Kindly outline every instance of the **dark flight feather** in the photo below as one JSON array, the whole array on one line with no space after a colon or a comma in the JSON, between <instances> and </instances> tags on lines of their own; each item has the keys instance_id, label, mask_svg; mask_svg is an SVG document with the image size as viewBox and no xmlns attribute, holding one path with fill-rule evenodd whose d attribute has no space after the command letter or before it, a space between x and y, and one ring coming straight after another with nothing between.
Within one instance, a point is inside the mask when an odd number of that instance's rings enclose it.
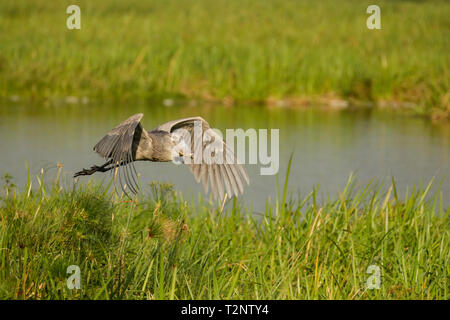
<instances>
[{"instance_id":1,"label":"dark flight feather","mask_svg":"<svg viewBox=\"0 0 450 320\"><path fill-rule=\"evenodd\" d=\"M141 113L132 116L121 123L109 132L94 146L94 150L103 157L111 160L114 167L114 171L123 167L123 170L118 170L118 174L119 182L124 193L128 195L126 190L127 188L134 194L138 193L137 173L133 162L135 159L135 151L133 147L133 141L137 132L143 130L140 121L144 115Z\"/></svg>"}]
</instances>

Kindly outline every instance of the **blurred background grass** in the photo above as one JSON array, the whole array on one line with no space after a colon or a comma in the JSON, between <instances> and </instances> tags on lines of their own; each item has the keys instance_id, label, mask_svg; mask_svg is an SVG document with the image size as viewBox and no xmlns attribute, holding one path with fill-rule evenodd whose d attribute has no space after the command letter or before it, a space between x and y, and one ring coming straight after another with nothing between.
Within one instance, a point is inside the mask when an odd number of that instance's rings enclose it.
<instances>
[{"instance_id":1,"label":"blurred background grass","mask_svg":"<svg viewBox=\"0 0 450 320\"><path fill-rule=\"evenodd\" d=\"M450 109L449 73L450 1L376 1L381 9L381 30L369 30L366 26L366 8L374 1L351 1L238 0L94 1L47 1L1 0L0 8L0 96L18 96L41 100L69 96L122 100L138 98L179 97L252 101L270 101L280 99L300 100L317 97L354 99L359 101L412 102L423 112L449 113ZM78 4L81 9L81 30L67 30L66 25L66 7L71 4Z\"/></svg>"}]
</instances>

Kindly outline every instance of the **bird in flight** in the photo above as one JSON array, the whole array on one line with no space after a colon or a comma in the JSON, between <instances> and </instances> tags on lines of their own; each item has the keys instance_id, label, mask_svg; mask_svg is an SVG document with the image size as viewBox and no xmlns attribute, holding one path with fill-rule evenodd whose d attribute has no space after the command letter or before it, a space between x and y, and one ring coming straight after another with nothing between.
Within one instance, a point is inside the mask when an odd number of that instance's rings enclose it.
<instances>
[{"instance_id":1,"label":"bird in flight","mask_svg":"<svg viewBox=\"0 0 450 320\"><path fill-rule=\"evenodd\" d=\"M225 143L220 135L216 133L202 117L190 117L167 122L150 131L146 131L141 124L143 114L139 113L130 117L106 134L94 147L94 151L107 160L105 164L98 166L94 165L89 169L84 169L74 174L74 178L79 176L90 175L96 172L105 172L114 170L119 178L120 185L124 193L129 197L128 190L134 194L138 193L137 174L134 164L135 161L170 162L187 164L197 182L202 184L206 195L210 186L214 198L219 199L230 198L234 195L238 196L244 192L244 182L249 185L249 178L243 166L237 160L233 152Z\"/></svg>"}]
</instances>

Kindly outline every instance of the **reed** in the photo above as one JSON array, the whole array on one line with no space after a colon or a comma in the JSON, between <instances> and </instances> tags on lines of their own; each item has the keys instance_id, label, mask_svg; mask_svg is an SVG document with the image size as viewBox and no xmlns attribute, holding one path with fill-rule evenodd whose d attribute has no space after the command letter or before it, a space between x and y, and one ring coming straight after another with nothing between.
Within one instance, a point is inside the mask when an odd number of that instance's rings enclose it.
<instances>
[{"instance_id":1,"label":"reed","mask_svg":"<svg viewBox=\"0 0 450 320\"><path fill-rule=\"evenodd\" d=\"M197 204L190 204L168 184L152 183L150 194L141 194L135 202L113 195L113 188L90 183L63 189L57 182L47 185L42 184L43 176L38 176L33 187L31 178L23 189L19 190L9 181L3 184L0 212L0 299L449 299L448 285L449 271L449 208L443 207L441 194L429 195L431 184L399 197L394 180L388 190L369 185L360 190L356 188L353 177L335 200L318 203L318 189L296 200L290 192L286 183L282 195L273 206L269 201L262 216L254 214L235 200L221 213L221 206L201 197ZM78 265L81 271L81 289L67 289L68 265ZM368 286L370 265L380 270L380 289L372 289Z\"/></svg>"}]
</instances>

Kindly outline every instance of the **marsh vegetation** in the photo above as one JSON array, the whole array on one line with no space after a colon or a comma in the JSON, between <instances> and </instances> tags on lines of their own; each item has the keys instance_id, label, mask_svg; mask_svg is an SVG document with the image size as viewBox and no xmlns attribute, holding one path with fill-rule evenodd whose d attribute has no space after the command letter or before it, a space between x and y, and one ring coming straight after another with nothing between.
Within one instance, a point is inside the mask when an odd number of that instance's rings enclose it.
<instances>
[{"instance_id":1,"label":"marsh vegetation","mask_svg":"<svg viewBox=\"0 0 450 320\"><path fill-rule=\"evenodd\" d=\"M362 299L448 299L449 231L448 208L444 207L439 196L426 200L431 184L425 188L414 190L402 198L398 197L394 180L387 192L370 185L360 190L355 189L352 179L335 200L321 204L317 203L317 189L297 201L291 198L287 181L281 186L275 201L267 202L265 212L256 215L236 201L224 208L205 199L197 206L190 205L168 184L152 183L149 194L142 194L134 201L115 195L110 189L94 184L74 185L72 190L64 190L56 180L52 185L41 184L42 175L34 188L31 181L20 191L9 182L3 184L0 213L0 298L5 299ZM71 265L80 266L81 289L67 289L67 268ZM367 282L371 274L367 272L370 265L378 266L381 276L379 289L369 289Z\"/></svg>"},{"instance_id":2,"label":"marsh vegetation","mask_svg":"<svg viewBox=\"0 0 450 320\"><path fill-rule=\"evenodd\" d=\"M0 3L0 29L6 31L0 33L0 96L42 100L63 99L67 97L101 99L129 100L135 98L158 99L176 97L214 100L268 103L306 104L312 101L326 103L334 99L343 99L348 101L377 102L386 107L405 106L427 114L434 113L436 117L447 117L449 110L449 56L450 48L448 22L450 7L449 1L378 1L381 11L382 30L369 30L366 26L366 10L372 1L320 1L312 4L308 1L204 0L132 1L79 1L82 23L80 30L67 30L65 23L67 2L5 0Z\"/></svg>"}]
</instances>

